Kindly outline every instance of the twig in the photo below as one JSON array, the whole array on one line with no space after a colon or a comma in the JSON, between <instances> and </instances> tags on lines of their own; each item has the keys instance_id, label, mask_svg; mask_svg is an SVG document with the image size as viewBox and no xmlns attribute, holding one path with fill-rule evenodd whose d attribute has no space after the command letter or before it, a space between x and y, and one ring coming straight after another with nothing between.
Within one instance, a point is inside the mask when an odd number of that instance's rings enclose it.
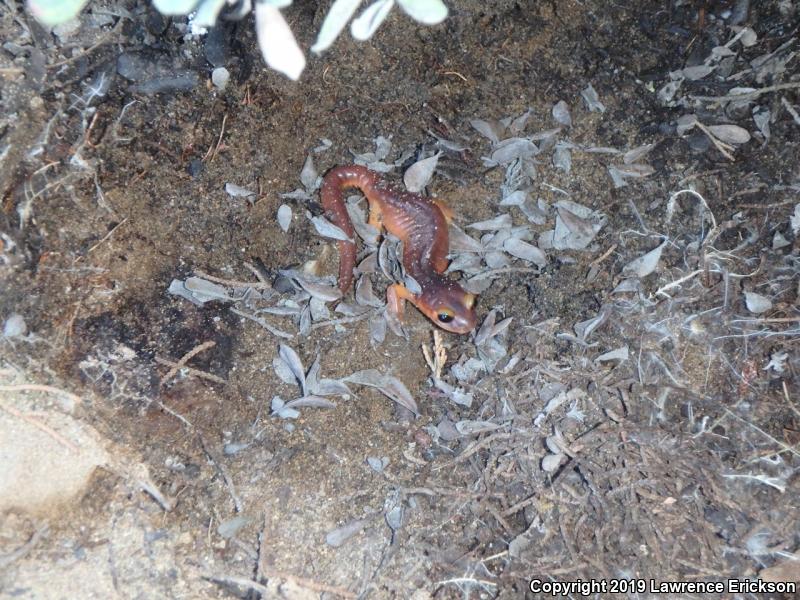
<instances>
[{"instance_id":1,"label":"twig","mask_svg":"<svg viewBox=\"0 0 800 600\"><path fill-rule=\"evenodd\" d=\"M800 451L799 451L775 438L765 431L757 426L749 422L726 408L725 413L731 416L754 429L782 448L782 452L789 452L800 458Z\"/></svg>"},{"instance_id":2,"label":"twig","mask_svg":"<svg viewBox=\"0 0 800 600\"><path fill-rule=\"evenodd\" d=\"M691 99L696 100L712 102L738 102L742 100L749 100L758 98L762 94L789 89L800 88L800 82L779 84L758 89L751 92L739 94L730 94L723 96L690 96Z\"/></svg>"},{"instance_id":3,"label":"twig","mask_svg":"<svg viewBox=\"0 0 800 600\"><path fill-rule=\"evenodd\" d=\"M272 285L267 282L251 282L227 279L216 277L196 269L194 272L195 276L205 279L212 282L233 287L249 287L256 289L272 288Z\"/></svg>"},{"instance_id":4,"label":"twig","mask_svg":"<svg viewBox=\"0 0 800 600\"><path fill-rule=\"evenodd\" d=\"M788 101L785 97L781 97L781 102L792 117L794 121L797 125L800 125L800 115L795 109Z\"/></svg>"},{"instance_id":5,"label":"twig","mask_svg":"<svg viewBox=\"0 0 800 600\"><path fill-rule=\"evenodd\" d=\"M800 317L788 317L784 318L760 318L738 319L734 319L729 322L733 323L740 323L738 322L747 323L789 323L800 322Z\"/></svg>"},{"instance_id":6,"label":"twig","mask_svg":"<svg viewBox=\"0 0 800 600\"><path fill-rule=\"evenodd\" d=\"M91 120L89 125L84 134L83 143L87 144L90 148L97 148L102 140L102 133L99 141L98 139L98 144L94 144L90 139L91 133L99 117L100 112L95 112Z\"/></svg>"},{"instance_id":7,"label":"twig","mask_svg":"<svg viewBox=\"0 0 800 600\"><path fill-rule=\"evenodd\" d=\"M237 493L232 479L229 473L222 463L218 461L212 452L208 448L202 436L198 436L202 448L209 459L216 467L222 476L228 490L228 491L232 498L236 512L239 513L243 512L243 504Z\"/></svg>"},{"instance_id":8,"label":"twig","mask_svg":"<svg viewBox=\"0 0 800 600\"><path fill-rule=\"evenodd\" d=\"M304 578L300 578L295 576L274 571L270 571L266 573L266 577L283 579L296 585L317 592L325 592L347 598L355 599L357 595L345 589L315 582ZM220 575L206 577L212 581L229 585L234 585L249 589L258 592L264 597L271 597L272 590L267 586L261 584L249 579L242 577Z\"/></svg>"},{"instance_id":9,"label":"twig","mask_svg":"<svg viewBox=\"0 0 800 600\"><path fill-rule=\"evenodd\" d=\"M602 262L607 258L615 251L618 246L617 244L613 244L610 248L599 257L594 260L589 264L590 268L598 266Z\"/></svg>"},{"instance_id":10,"label":"twig","mask_svg":"<svg viewBox=\"0 0 800 600\"><path fill-rule=\"evenodd\" d=\"M285 580L291 582L300 587L306 588L310 590L322 593L324 592L334 594L346 598L357 598L356 594L340 587L317 582L278 571L267 567L264 571L264 576L268 578L276 578Z\"/></svg>"},{"instance_id":11,"label":"twig","mask_svg":"<svg viewBox=\"0 0 800 600\"><path fill-rule=\"evenodd\" d=\"M265 511L263 519L263 525L258 535L257 539L258 543L255 569L254 576L255 581L263 581L263 561L266 557L266 539L269 516ZM252 598L255 600L262 597L262 600L266 600L266 598L255 590L253 590Z\"/></svg>"},{"instance_id":12,"label":"twig","mask_svg":"<svg viewBox=\"0 0 800 600\"><path fill-rule=\"evenodd\" d=\"M30 538L30 539L17 549L4 555L0 555L0 569L6 568L13 563L23 557L35 547L39 543L40 539L48 533L48 525L45 524L34 532Z\"/></svg>"},{"instance_id":13,"label":"twig","mask_svg":"<svg viewBox=\"0 0 800 600\"><path fill-rule=\"evenodd\" d=\"M67 59L54 63L45 66L48 69L55 68L69 64L85 56L108 41L112 35L120 29L123 22L123 18L120 18L116 25L94 44L88 48L76 55Z\"/></svg>"},{"instance_id":14,"label":"twig","mask_svg":"<svg viewBox=\"0 0 800 600\"><path fill-rule=\"evenodd\" d=\"M539 273L542 269L535 268L502 267L504 268L491 269L480 273L470 278L470 281L477 281L496 275L512 273Z\"/></svg>"},{"instance_id":15,"label":"twig","mask_svg":"<svg viewBox=\"0 0 800 600\"><path fill-rule=\"evenodd\" d=\"M369 312L365 313L365 314L356 316L340 318L326 321L319 322L311 325L310 330L314 330L320 328L329 326L333 326L341 324L346 324L360 321L369 318L370 314Z\"/></svg>"},{"instance_id":16,"label":"twig","mask_svg":"<svg viewBox=\"0 0 800 600\"><path fill-rule=\"evenodd\" d=\"M253 321L261 326L274 335L286 339L293 339L294 335L275 328L261 318L249 313L240 310L231 306L230 311L238 315Z\"/></svg>"},{"instance_id":17,"label":"twig","mask_svg":"<svg viewBox=\"0 0 800 600\"><path fill-rule=\"evenodd\" d=\"M60 434L34 417L25 414L10 406L0 403L0 409L4 410L10 414L18 418L27 422L45 433L61 444L67 447L74 452L79 452L80 448L74 443L66 439Z\"/></svg>"},{"instance_id":18,"label":"twig","mask_svg":"<svg viewBox=\"0 0 800 600\"><path fill-rule=\"evenodd\" d=\"M657 296L662 294L668 298L672 298L668 294L664 293L669 289L676 287L689 280L705 272L705 269L698 269L677 280L663 286L654 292L653 296Z\"/></svg>"},{"instance_id":19,"label":"twig","mask_svg":"<svg viewBox=\"0 0 800 600\"><path fill-rule=\"evenodd\" d=\"M497 587L497 583L495 582L467 577L456 577L458 578L453 578L436 582L435 585L439 586L449 584L470 584L484 586Z\"/></svg>"},{"instance_id":20,"label":"twig","mask_svg":"<svg viewBox=\"0 0 800 600\"><path fill-rule=\"evenodd\" d=\"M0 76L18 75L24 73L24 69L19 67L6 67L4 68L0 68Z\"/></svg>"},{"instance_id":21,"label":"twig","mask_svg":"<svg viewBox=\"0 0 800 600\"><path fill-rule=\"evenodd\" d=\"M782 380L782 387L786 401L798 417L800 417L800 410L796 407L795 407L790 398L787 384L786 380Z\"/></svg>"},{"instance_id":22,"label":"twig","mask_svg":"<svg viewBox=\"0 0 800 600\"><path fill-rule=\"evenodd\" d=\"M170 367L173 369L181 370L188 374L220 384L228 384L227 380L224 379L212 374L171 361L157 357L156 356L155 362L164 366ZM164 407L166 411L172 413L170 410ZM178 416L176 412L173 416Z\"/></svg>"},{"instance_id":23,"label":"twig","mask_svg":"<svg viewBox=\"0 0 800 600\"><path fill-rule=\"evenodd\" d=\"M112 228L103 238L90 248L87 250L87 255L97 248L109 239L117 229L126 223L129 217L125 217L122 221Z\"/></svg>"},{"instance_id":24,"label":"twig","mask_svg":"<svg viewBox=\"0 0 800 600\"><path fill-rule=\"evenodd\" d=\"M223 117L220 133L217 141L216 145L210 146L206 154L201 161L205 162L207 158L211 163L216 156L222 142L225 130L226 123L228 115L227 116L227 112Z\"/></svg>"},{"instance_id":25,"label":"twig","mask_svg":"<svg viewBox=\"0 0 800 600\"><path fill-rule=\"evenodd\" d=\"M501 514L505 517L510 517L524 508L538 501L540 497L536 494L535 494L517 503L506 510Z\"/></svg>"},{"instance_id":26,"label":"twig","mask_svg":"<svg viewBox=\"0 0 800 600\"><path fill-rule=\"evenodd\" d=\"M713 134L708 128L698 121L694 124L703 131L719 151L727 158L731 161L736 161L730 152L735 150L734 146L721 141L715 136Z\"/></svg>"},{"instance_id":27,"label":"twig","mask_svg":"<svg viewBox=\"0 0 800 600\"><path fill-rule=\"evenodd\" d=\"M233 585L260 593L263 598L269 597L268 595L270 591L268 587L250 579L242 577L219 575L206 576L211 581L218 583L229 585Z\"/></svg>"},{"instance_id":28,"label":"twig","mask_svg":"<svg viewBox=\"0 0 800 600\"><path fill-rule=\"evenodd\" d=\"M25 391L38 391L65 396L79 405L82 401L79 396L52 386L36 384L16 384L14 385L0 385L0 391L6 392Z\"/></svg>"},{"instance_id":29,"label":"twig","mask_svg":"<svg viewBox=\"0 0 800 600\"><path fill-rule=\"evenodd\" d=\"M477 442L474 442L450 463L443 466L451 466L465 461L471 456L487 446L498 440L510 439L511 435L510 433L495 433L488 436L482 440Z\"/></svg>"},{"instance_id":30,"label":"twig","mask_svg":"<svg viewBox=\"0 0 800 600\"><path fill-rule=\"evenodd\" d=\"M172 368L168 372L161 380L161 385L163 385L178 373L178 371L185 367L187 362L196 355L203 351L216 345L216 342L210 340L201 344L200 344L181 357L177 362L172 364ZM163 364L170 361L163 359L156 358L156 362ZM213 378L217 376L209 376ZM225 384L224 380L221 381ZM204 374L208 376L210 374Z\"/></svg>"},{"instance_id":31,"label":"twig","mask_svg":"<svg viewBox=\"0 0 800 600\"><path fill-rule=\"evenodd\" d=\"M158 406L167 413L176 418L182 422L191 429L195 429L194 428L193 424L179 413L166 405L162 401L158 401ZM198 372L197 372L198 376L202 373L202 377L209 374Z\"/></svg>"},{"instance_id":32,"label":"twig","mask_svg":"<svg viewBox=\"0 0 800 600\"><path fill-rule=\"evenodd\" d=\"M467 78L463 75L460 73L456 71L445 71L444 70L443 75L454 75L461 79L466 83L469 83Z\"/></svg>"},{"instance_id":33,"label":"twig","mask_svg":"<svg viewBox=\"0 0 800 600\"><path fill-rule=\"evenodd\" d=\"M127 474L127 476L137 484L141 490L147 494L157 502L165 512L171 512L175 507L175 503L165 496L158 487L152 480L146 466L140 463L126 468L122 466L121 471Z\"/></svg>"},{"instance_id":34,"label":"twig","mask_svg":"<svg viewBox=\"0 0 800 600\"><path fill-rule=\"evenodd\" d=\"M261 284L266 284L270 287L273 287L265 280L264 276L256 266L248 262L244 262L243 264L247 269L251 271Z\"/></svg>"},{"instance_id":35,"label":"twig","mask_svg":"<svg viewBox=\"0 0 800 600\"><path fill-rule=\"evenodd\" d=\"M789 200L762 205L763 204L738 204L736 208L759 209L769 209L789 205L793 205L797 203L797 199L792 199L794 200Z\"/></svg>"}]
</instances>

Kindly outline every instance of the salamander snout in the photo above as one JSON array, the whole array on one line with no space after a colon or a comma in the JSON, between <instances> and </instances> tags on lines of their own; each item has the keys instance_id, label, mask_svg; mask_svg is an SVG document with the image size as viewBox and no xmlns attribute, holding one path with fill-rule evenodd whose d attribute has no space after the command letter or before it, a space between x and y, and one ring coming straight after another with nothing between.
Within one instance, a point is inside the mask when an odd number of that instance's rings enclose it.
<instances>
[{"instance_id":1,"label":"salamander snout","mask_svg":"<svg viewBox=\"0 0 800 600\"><path fill-rule=\"evenodd\" d=\"M426 295L419 299L418 306L434 323L443 329L458 334L465 334L470 332L475 328L477 320L475 312L475 296L467 292L455 283L439 289L434 294Z\"/></svg>"}]
</instances>

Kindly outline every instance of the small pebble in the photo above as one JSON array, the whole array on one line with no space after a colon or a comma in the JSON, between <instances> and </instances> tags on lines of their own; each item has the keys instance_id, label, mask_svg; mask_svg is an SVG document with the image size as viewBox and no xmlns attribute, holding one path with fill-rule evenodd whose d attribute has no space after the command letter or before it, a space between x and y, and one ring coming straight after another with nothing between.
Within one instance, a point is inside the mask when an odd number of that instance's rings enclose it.
<instances>
[{"instance_id":1,"label":"small pebble","mask_svg":"<svg viewBox=\"0 0 800 600\"><path fill-rule=\"evenodd\" d=\"M191 177L195 178L202 172L204 167L204 163L199 159L194 159L189 163L187 167L187 171Z\"/></svg>"},{"instance_id":2,"label":"small pebble","mask_svg":"<svg viewBox=\"0 0 800 600\"><path fill-rule=\"evenodd\" d=\"M218 67L213 70L211 75L212 83L220 90L224 90L228 83L230 79L230 75L227 69L223 67Z\"/></svg>"},{"instance_id":3,"label":"small pebble","mask_svg":"<svg viewBox=\"0 0 800 600\"><path fill-rule=\"evenodd\" d=\"M23 317L17 313L13 313L5 322L3 332L3 336L9 338L21 336L25 335L27 332L27 326Z\"/></svg>"}]
</instances>

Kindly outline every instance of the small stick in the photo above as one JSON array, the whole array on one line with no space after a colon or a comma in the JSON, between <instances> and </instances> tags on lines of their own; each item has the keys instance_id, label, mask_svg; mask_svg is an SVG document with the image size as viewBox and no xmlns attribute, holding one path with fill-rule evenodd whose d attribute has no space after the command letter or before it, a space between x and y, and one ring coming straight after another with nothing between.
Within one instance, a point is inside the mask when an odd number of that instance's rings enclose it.
<instances>
[{"instance_id":1,"label":"small stick","mask_svg":"<svg viewBox=\"0 0 800 600\"><path fill-rule=\"evenodd\" d=\"M358 595L343 588L313 581L308 579L299 577L272 569L266 568L263 575L268 578L277 578L286 580L304 588L321 593L325 592L337 595L342 597L355 599Z\"/></svg>"},{"instance_id":2,"label":"small stick","mask_svg":"<svg viewBox=\"0 0 800 600\"><path fill-rule=\"evenodd\" d=\"M679 286L683 283L691 279L704 272L703 268L692 272L681 278L663 286L656 291L653 295L656 296L663 294L669 298L671 298L668 294L664 293L669 289Z\"/></svg>"},{"instance_id":3,"label":"small stick","mask_svg":"<svg viewBox=\"0 0 800 600\"><path fill-rule=\"evenodd\" d=\"M712 102L737 102L743 100L757 99L761 94L788 89L800 88L800 83L784 83L757 89L752 92L740 94L731 94L724 96L690 96L691 99Z\"/></svg>"},{"instance_id":4,"label":"small stick","mask_svg":"<svg viewBox=\"0 0 800 600\"><path fill-rule=\"evenodd\" d=\"M278 329L268 324L264 319L237 309L232 307L231 306L230 311L238 315L251 320L255 322L274 335L286 339L293 339L294 335L291 334Z\"/></svg>"},{"instance_id":5,"label":"small stick","mask_svg":"<svg viewBox=\"0 0 800 600\"><path fill-rule=\"evenodd\" d=\"M800 458L800 451L799 451L774 437L762 429L752 423L749 422L726 408L725 411L726 414L733 417L757 431L777 445L781 447L781 452L789 452Z\"/></svg>"},{"instance_id":6,"label":"small stick","mask_svg":"<svg viewBox=\"0 0 800 600\"><path fill-rule=\"evenodd\" d=\"M99 241L87 251L87 255L90 253L97 248L110 238L116 230L127 222L128 218L126 216L123 220L114 227Z\"/></svg>"},{"instance_id":7,"label":"small stick","mask_svg":"<svg viewBox=\"0 0 800 600\"><path fill-rule=\"evenodd\" d=\"M219 575L214 575L206 577L211 581L228 585L234 585L242 588L246 588L250 590L259 593L264 598L270 597L269 596L270 591L268 587L249 579L242 577Z\"/></svg>"},{"instance_id":8,"label":"small stick","mask_svg":"<svg viewBox=\"0 0 800 600\"><path fill-rule=\"evenodd\" d=\"M450 584L469 584L492 587L497 587L498 583L487 580L483 580L474 578L466 577L458 577L445 580L438 581L435 585L440 586Z\"/></svg>"},{"instance_id":9,"label":"small stick","mask_svg":"<svg viewBox=\"0 0 800 600\"><path fill-rule=\"evenodd\" d=\"M787 384L785 380L782 380L782 386L785 398L787 403L795 413L800 418L800 410L796 407L795 407L790 398Z\"/></svg>"},{"instance_id":10,"label":"small stick","mask_svg":"<svg viewBox=\"0 0 800 600\"><path fill-rule=\"evenodd\" d=\"M735 319L731 320L731 323L743 322L748 323L789 323L800 322L800 317L787 317L785 318L763 318L741 319Z\"/></svg>"},{"instance_id":11,"label":"small stick","mask_svg":"<svg viewBox=\"0 0 800 600\"><path fill-rule=\"evenodd\" d=\"M0 569L6 568L14 562L22 558L38 544L40 539L48 533L48 526L45 524L34 532L28 541L24 543L21 547L7 554L0 556Z\"/></svg>"},{"instance_id":12,"label":"small stick","mask_svg":"<svg viewBox=\"0 0 800 600\"><path fill-rule=\"evenodd\" d=\"M254 577L254 581L259 582L263 580L263 568L262 564L265 559L267 531L269 517L265 512L263 519L263 525L257 539L258 541L256 563ZM253 589L254 594L251 594L255 600L259 597L263 600L267 600L264 596Z\"/></svg>"},{"instance_id":13,"label":"small stick","mask_svg":"<svg viewBox=\"0 0 800 600\"><path fill-rule=\"evenodd\" d=\"M460 73L456 71L445 71L444 70L443 75L454 75L461 79L466 83L468 83L468 79L463 75Z\"/></svg>"},{"instance_id":14,"label":"small stick","mask_svg":"<svg viewBox=\"0 0 800 600\"><path fill-rule=\"evenodd\" d=\"M781 97L781 102L790 114L797 125L800 125L800 115L794 108L786 99L785 97Z\"/></svg>"},{"instance_id":15,"label":"small stick","mask_svg":"<svg viewBox=\"0 0 800 600\"><path fill-rule=\"evenodd\" d=\"M326 321L322 321L311 325L310 330L314 330L320 328L330 326L334 326L340 324L346 324L360 321L369 318L370 313L365 313L365 314L356 316L340 318Z\"/></svg>"},{"instance_id":16,"label":"small stick","mask_svg":"<svg viewBox=\"0 0 800 600\"><path fill-rule=\"evenodd\" d=\"M589 267L596 267L607 258L615 251L618 246L617 244L613 244L607 251L590 263Z\"/></svg>"},{"instance_id":17,"label":"small stick","mask_svg":"<svg viewBox=\"0 0 800 600\"><path fill-rule=\"evenodd\" d=\"M23 391L38 391L65 396L79 405L82 401L79 396L52 386L36 384L17 384L15 385L0 385L0 391L8 392Z\"/></svg>"},{"instance_id":18,"label":"small stick","mask_svg":"<svg viewBox=\"0 0 800 600\"><path fill-rule=\"evenodd\" d=\"M194 429L193 424L179 413L166 405L162 402L158 400L158 406L167 413L176 418L185 424L189 429ZM201 372L197 372L197 374L202 373L202 375L209 375ZM157 361L160 359L156 359Z\"/></svg>"},{"instance_id":19,"label":"small stick","mask_svg":"<svg viewBox=\"0 0 800 600\"><path fill-rule=\"evenodd\" d=\"M698 121L696 121L695 125L702 130L718 150L727 158L732 162L736 159L729 153L734 150L734 146L728 144L716 138L708 128Z\"/></svg>"},{"instance_id":20,"label":"small stick","mask_svg":"<svg viewBox=\"0 0 800 600\"><path fill-rule=\"evenodd\" d=\"M0 404L0 409L4 410L10 414L18 418L27 422L45 433L61 444L67 447L75 453L79 452L80 448L75 444L65 438L60 434L34 417L25 414L10 406L4 404Z\"/></svg>"},{"instance_id":21,"label":"small stick","mask_svg":"<svg viewBox=\"0 0 800 600\"><path fill-rule=\"evenodd\" d=\"M91 142L90 138L92 130L94 127L99 116L99 112L95 112L89 125L84 135L84 143L85 143L92 148L96 148L99 144L101 140L98 140L98 145ZM102 140L102 134L101 137Z\"/></svg>"},{"instance_id":22,"label":"small stick","mask_svg":"<svg viewBox=\"0 0 800 600\"><path fill-rule=\"evenodd\" d=\"M199 353L207 349L215 346L217 342L211 341L207 341L195 347L178 360L170 370L161 380L161 385L163 385L178 373L179 370L184 367L189 360ZM163 359L157 359L157 363L160 360L165 360Z\"/></svg>"},{"instance_id":23,"label":"small stick","mask_svg":"<svg viewBox=\"0 0 800 600\"><path fill-rule=\"evenodd\" d=\"M232 478L226 468L218 461L214 455L208 448L202 436L198 436L202 449L209 459L216 467L222 476L229 493L232 498L236 512L239 513L243 512L243 504L236 491Z\"/></svg>"},{"instance_id":24,"label":"small stick","mask_svg":"<svg viewBox=\"0 0 800 600\"><path fill-rule=\"evenodd\" d=\"M165 512L170 512L175 508L174 503L167 498L150 479L149 474L145 473L143 478L142 476L134 479L141 489L158 503Z\"/></svg>"},{"instance_id":25,"label":"small stick","mask_svg":"<svg viewBox=\"0 0 800 600\"><path fill-rule=\"evenodd\" d=\"M798 200L794 199L764 205L756 204L741 204L737 205L738 208L757 209L767 209L796 204Z\"/></svg>"},{"instance_id":26,"label":"small stick","mask_svg":"<svg viewBox=\"0 0 800 600\"><path fill-rule=\"evenodd\" d=\"M212 374L171 361L156 357L155 361L159 364L170 367L177 370L183 370L188 374L220 384L227 384L227 380L224 379ZM163 405L162 407L165 411L179 418L181 417Z\"/></svg>"},{"instance_id":27,"label":"small stick","mask_svg":"<svg viewBox=\"0 0 800 600\"><path fill-rule=\"evenodd\" d=\"M469 280L477 281L496 275L512 273L539 273L542 269L534 268L503 267L502 268L492 269L478 273Z\"/></svg>"},{"instance_id":28,"label":"small stick","mask_svg":"<svg viewBox=\"0 0 800 600\"><path fill-rule=\"evenodd\" d=\"M213 276L200 270L194 270L194 275L212 282L233 287L249 287L256 289L272 288L271 284L264 282L253 282L234 280L230 280Z\"/></svg>"},{"instance_id":29,"label":"small stick","mask_svg":"<svg viewBox=\"0 0 800 600\"><path fill-rule=\"evenodd\" d=\"M120 29L124 19L120 18L116 25L94 44L80 53L72 57L52 64L46 65L47 70L69 64L88 54L108 41L112 35Z\"/></svg>"},{"instance_id":30,"label":"small stick","mask_svg":"<svg viewBox=\"0 0 800 600\"><path fill-rule=\"evenodd\" d=\"M24 73L24 69L17 67L6 67L4 68L0 68L0 76L18 75Z\"/></svg>"},{"instance_id":31,"label":"small stick","mask_svg":"<svg viewBox=\"0 0 800 600\"><path fill-rule=\"evenodd\" d=\"M216 145L212 144L209 148L206 154L201 161L205 162L208 158L210 163L216 156L223 138L224 133L227 119L227 112L223 117L220 133L217 141Z\"/></svg>"},{"instance_id":32,"label":"small stick","mask_svg":"<svg viewBox=\"0 0 800 600\"><path fill-rule=\"evenodd\" d=\"M458 456L445 466L451 466L463 462L482 449L490 445L495 441L509 439L512 435L509 433L496 433L488 436L479 442L475 442L472 444Z\"/></svg>"},{"instance_id":33,"label":"small stick","mask_svg":"<svg viewBox=\"0 0 800 600\"><path fill-rule=\"evenodd\" d=\"M254 265L248 262L244 262L243 265L254 274L261 284L266 284L271 286L265 279L263 275L258 268Z\"/></svg>"}]
</instances>

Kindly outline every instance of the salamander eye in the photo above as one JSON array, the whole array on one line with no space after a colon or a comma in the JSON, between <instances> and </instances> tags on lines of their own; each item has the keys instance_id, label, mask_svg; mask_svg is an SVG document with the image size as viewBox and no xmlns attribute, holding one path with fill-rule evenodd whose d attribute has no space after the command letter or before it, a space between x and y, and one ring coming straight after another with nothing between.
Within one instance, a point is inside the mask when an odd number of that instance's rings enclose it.
<instances>
[{"instance_id":1,"label":"salamander eye","mask_svg":"<svg viewBox=\"0 0 800 600\"><path fill-rule=\"evenodd\" d=\"M447 309L441 309L437 315L437 317L440 322L447 323L453 321L454 317L453 313Z\"/></svg>"}]
</instances>

